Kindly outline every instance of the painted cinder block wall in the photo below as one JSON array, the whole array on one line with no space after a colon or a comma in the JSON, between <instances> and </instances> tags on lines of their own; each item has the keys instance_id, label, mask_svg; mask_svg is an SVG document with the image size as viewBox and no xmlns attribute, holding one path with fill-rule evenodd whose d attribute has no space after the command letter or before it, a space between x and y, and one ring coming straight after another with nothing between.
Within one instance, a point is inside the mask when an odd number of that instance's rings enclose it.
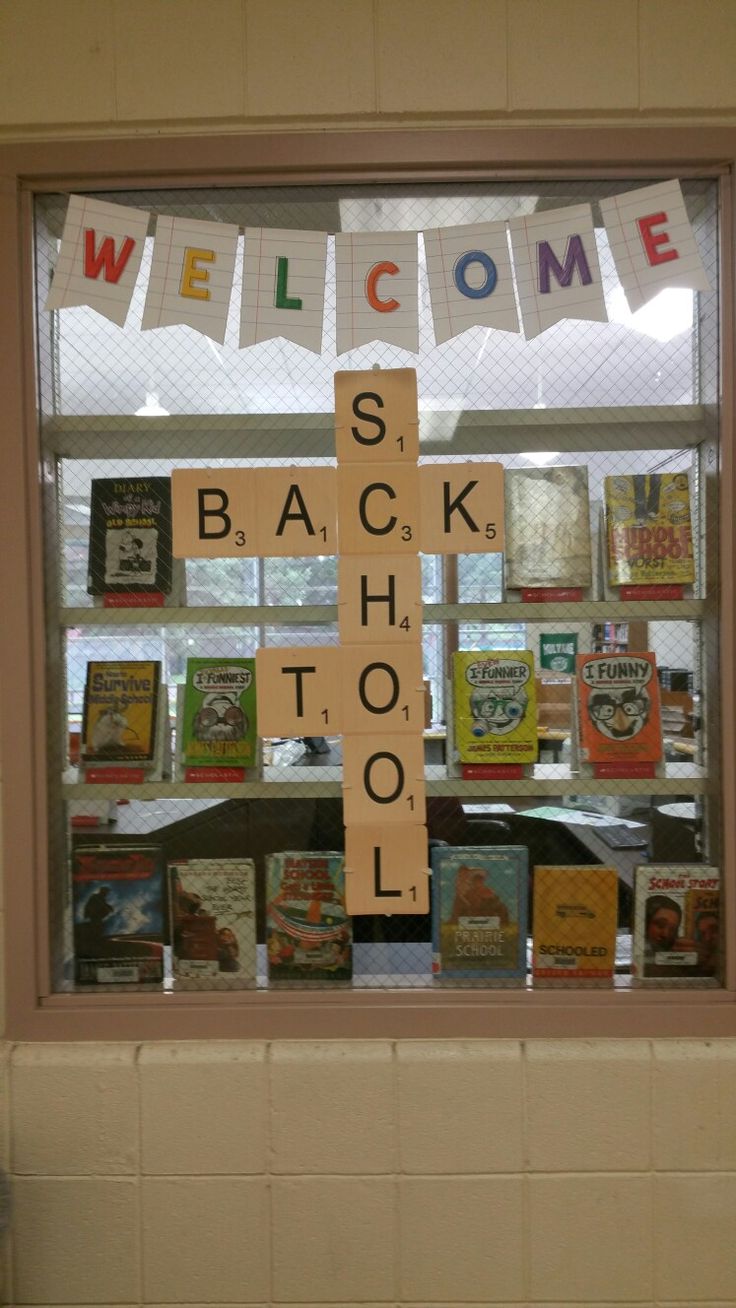
<instances>
[{"instance_id":1,"label":"painted cinder block wall","mask_svg":"<svg viewBox=\"0 0 736 1308\"><path fill-rule=\"evenodd\" d=\"M0 1302L16 1305L357 1305L571 1305L736 1305L736 1041L580 1041L333 1042L0 1045L0 1159L14 1174L14 1236L4 1249ZM733 0L57 0L6 0L0 7L0 140L93 136L101 140L138 133L451 125L494 123L735 123L736 5Z\"/></svg>"}]
</instances>

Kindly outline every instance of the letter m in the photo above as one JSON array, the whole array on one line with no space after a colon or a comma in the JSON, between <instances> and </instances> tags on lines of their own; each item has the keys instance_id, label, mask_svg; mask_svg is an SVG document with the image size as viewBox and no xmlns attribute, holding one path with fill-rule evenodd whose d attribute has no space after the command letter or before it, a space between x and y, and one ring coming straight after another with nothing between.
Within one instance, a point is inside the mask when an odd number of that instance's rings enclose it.
<instances>
[{"instance_id":1,"label":"letter m","mask_svg":"<svg viewBox=\"0 0 736 1308\"><path fill-rule=\"evenodd\" d=\"M135 241L129 236L125 238L119 253L116 258L114 238L110 236L105 237L100 244L99 251L95 249L95 229L85 229L84 258L84 275L89 278L98 279L101 270L104 270L104 280L109 283L117 284L135 247Z\"/></svg>"},{"instance_id":2,"label":"letter m","mask_svg":"<svg viewBox=\"0 0 736 1308\"><path fill-rule=\"evenodd\" d=\"M568 238L563 265L559 262L549 243L544 241L538 243L539 293L550 293L550 274L553 273L560 287L567 288L571 285L574 272L578 269L581 284L585 286L590 285L593 280L585 253L581 235L573 235Z\"/></svg>"}]
</instances>

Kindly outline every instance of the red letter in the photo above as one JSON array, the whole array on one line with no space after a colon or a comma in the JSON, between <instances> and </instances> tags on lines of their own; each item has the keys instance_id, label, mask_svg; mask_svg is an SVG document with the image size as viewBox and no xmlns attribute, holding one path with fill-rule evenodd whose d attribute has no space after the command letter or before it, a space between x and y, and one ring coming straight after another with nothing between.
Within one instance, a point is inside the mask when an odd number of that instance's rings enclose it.
<instances>
[{"instance_id":1,"label":"red letter","mask_svg":"<svg viewBox=\"0 0 736 1308\"><path fill-rule=\"evenodd\" d=\"M104 281L117 285L135 245L135 241L130 237L125 238L119 255L116 261L114 239L109 236L103 240L98 252L95 251L95 229L85 229L84 273L86 277L97 279L104 264Z\"/></svg>"},{"instance_id":2,"label":"red letter","mask_svg":"<svg viewBox=\"0 0 736 1308\"><path fill-rule=\"evenodd\" d=\"M400 271L398 266L392 262L381 262L373 266L367 274L365 284L366 296L371 307L380 312L392 312L401 306L395 298L383 301L378 299L376 291L376 284L380 276L384 274L396 275Z\"/></svg>"},{"instance_id":3,"label":"red letter","mask_svg":"<svg viewBox=\"0 0 736 1308\"><path fill-rule=\"evenodd\" d=\"M637 220L637 224L648 261L652 266L678 259L679 255L676 249L672 248L666 251L658 252L657 246L667 243L670 239L667 232L653 233L652 228L668 222L667 214L663 211Z\"/></svg>"}]
</instances>

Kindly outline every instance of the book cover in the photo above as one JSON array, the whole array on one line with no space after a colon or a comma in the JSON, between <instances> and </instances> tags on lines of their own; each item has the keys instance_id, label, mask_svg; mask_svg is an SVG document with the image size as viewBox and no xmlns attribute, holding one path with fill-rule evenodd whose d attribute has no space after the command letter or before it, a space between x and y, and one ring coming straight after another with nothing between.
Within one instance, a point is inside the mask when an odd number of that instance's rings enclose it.
<instances>
[{"instance_id":1,"label":"book cover","mask_svg":"<svg viewBox=\"0 0 736 1308\"><path fill-rule=\"evenodd\" d=\"M540 633L540 665L541 669L570 674L575 673L575 660L578 649L578 637L577 633L564 632Z\"/></svg>"},{"instance_id":2,"label":"book cover","mask_svg":"<svg viewBox=\"0 0 736 1308\"><path fill-rule=\"evenodd\" d=\"M695 579L688 474L679 473L626 474L606 477L604 483L608 576L610 585L691 584Z\"/></svg>"},{"instance_id":3,"label":"book cover","mask_svg":"<svg viewBox=\"0 0 736 1308\"><path fill-rule=\"evenodd\" d=\"M452 684L455 745L460 763L491 764L526 764L536 760L538 751L534 665L533 654L529 650L499 651L490 650L477 652L458 651L453 654L453 677Z\"/></svg>"},{"instance_id":4,"label":"book cover","mask_svg":"<svg viewBox=\"0 0 736 1308\"><path fill-rule=\"evenodd\" d=\"M345 909L344 854L332 852L286 852L269 855L267 859L267 907L266 912L268 975L271 982L349 981L352 977L352 922Z\"/></svg>"},{"instance_id":5,"label":"book cover","mask_svg":"<svg viewBox=\"0 0 736 1308\"><path fill-rule=\"evenodd\" d=\"M172 584L172 520L170 479L166 477L93 479L91 485L88 573L88 593L96 596L108 593L169 592Z\"/></svg>"},{"instance_id":6,"label":"book cover","mask_svg":"<svg viewBox=\"0 0 736 1308\"><path fill-rule=\"evenodd\" d=\"M155 759L157 718L159 708L161 663L156 661L108 662L88 662L84 697L80 755L83 762L149 762Z\"/></svg>"},{"instance_id":7,"label":"book cover","mask_svg":"<svg viewBox=\"0 0 736 1308\"><path fill-rule=\"evenodd\" d=\"M185 766L202 767L254 767L257 758L255 658L192 658L187 661L180 753Z\"/></svg>"},{"instance_id":8,"label":"book cover","mask_svg":"<svg viewBox=\"0 0 736 1308\"><path fill-rule=\"evenodd\" d=\"M510 588L589 588L592 582L591 542L587 468L582 465L507 469L505 476L506 549L506 585Z\"/></svg>"},{"instance_id":9,"label":"book cover","mask_svg":"<svg viewBox=\"0 0 736 1308\"><path fill-rule=\"evenodd\" d=\"M636 653L587 653L577 655L576 695L580 752L582 761L588 763L657 764L663 756L660 698L655 655L650 652Z\"/></svg>"},{"instance_id":10,"label":"book cover","mask_svg":"<svg viewBox=\"0 0 736 1308\"><path fill-rule=\"evenodd\" d=\"M615 869L598 865L564 866L538 866L534 867L533 900L533 978L540 981L611 982L614 970L617 920L617 873Z\"/></svg>"},{"instance_id":11,"label":"book cover","mask_svg":"<svg viewBox=\"0 0 736 1308\"><path fill-rule=\"evenodd\" d=\"M97 845L77 845L72 852L72 889L75 979L80 984L118 984L162 981L166 922L162 850L155 844L127 844L110 842Z\"/></svg>"},{"instance_id":12,"label":"book cover","mask_svg":"<svg viewBox=\"0 0 736 1308\"><path fill-rule=\"evenodd\" d=\"M432 883L433 973L440 979L464 979L505 980L526 977L526 957L528 874L528 849L521 846L494 846L490 847L437 847L432 850Z\"/></svg>"},{"instance_id":13,"label":"book cover","mask_svg":"<svg viewBox=\"0 0 736 1308\"><path fill-rule=\"evenodd\" d=\"M715 984L719 973L720 951L720 876L718 868L696 864L648 864L635 868L634 894L635 892L632 974L639 981L668 981L709 980Z\"/></svg>"},{"instance_id":14,"label":"book cover","mask_svg":"<svg viewBox=\"0 0 736 1308\"><path fill-rule=\"evenodd\" d=\"M255 986L256 977L256 895L254 862L249 859L225 858L181 860L168 867L173 974L184 989L189 982L200 988L238 988Z\"/></svg>"}]
</instances>

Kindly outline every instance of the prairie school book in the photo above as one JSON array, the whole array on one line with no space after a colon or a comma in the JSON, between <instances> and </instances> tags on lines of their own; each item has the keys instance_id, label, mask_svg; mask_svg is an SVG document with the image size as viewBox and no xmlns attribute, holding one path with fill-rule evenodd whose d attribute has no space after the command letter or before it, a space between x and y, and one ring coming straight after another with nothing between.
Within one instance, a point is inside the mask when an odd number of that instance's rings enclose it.
<instances>
[{"instance_id":1,"label":"prairie school book","mask_svg":"<svg viewBox=\"0 0 736 1308\"><path fill-rule=\"evenodd\" d=\"M617 915L617 873L615 869L601 866L538 866L534 867L533 912L533 978L540 982L611 982L614 971Z\"/></svg>"},{"instance_id":2,"label":"prairie school book","mask_svg":"<svg viewBox=\"0 0 736 1308\"><path fill-rule=\"evenodd\" d=\"M75 980L81 984L114 984L162 981L166 919L162 851L156 844L110 843L97 845L77 844L72 850L72 896L75 964Z\"/></svg>"},{"instance_id":3,"label":"prairie school book","mask_svg":"<svg viewBox=\"0 0 736 1308\"><path fill-rule=\"evenodd\" d=\"M181 860L169 865L168 870L173 972L175 980L183 988L234 988L253 987L256 981L255 868L251 859L224 858Z\"/></svg>"},{"instance_id":4,"label":"prairie school book","mask_svg":"<svg viewBox=\"0 0 736 1308\"><path fill-rule=\"evenodd\" d=\"M91 485L88 579L87 593L97 596L107 593L170 592L172 582L172 524L170 479L165 477L93 479Z\"/></svg>"},{"instance_id":5,"label":"prairie school book","mask_svg":"<svg viewBox=\"0 0 736 1308\"><path fill-rule=\"evenodd\" d=\"M182 738L180 752L184 766L205 767L254 767L257 756L255 658L224 657L220 658L191 658L187 662L182 721Z\"/></svg>"},{"instance_id":6,"label":"prairie school book","mask_svg":"<svg viewBox=\"0 0 736 1308\"><path fill-rule=\"evenodd\" d=\"M534 662L531 651L490 650L476 652L460 651L453 653L453 677L452 686L455 745L459 762L469 764L526 764L536 760L538 751Z\"/></svg>"},{"instance_id":7,"label":"prairie school book","mask_svg":"<svg viewBox=\"0 0 736 1308\"><path fill-rule=\"evenodd\" d=\"M505 473L506 527L506 585L510 588L589 588L592 582L591 536L587 468L583 465L553 467L511 468Z\"/></svg>"},{"instance_id":8,"label":"prairie school book","mask_svg":"<svg viewBox=\"0 0 736 1308\"><path fill-rule=\"evenodd\" d=\"M156 661L108 662L88 662L84 698L80 756L83 762L111 763L152 762L156 754L156 733L161 691L160 683L161 663Z\"/></svg>"},{"instance_id":9,"label":"prairie school book","mask_svg":"<svg viewBox=\"0 0 736 1308\"><path fill-rule=\"evenodd\" d=\"M267 859L267 897L266 920L268 973L270 982L350 981L352 977L352 923L345 909L344 855L336 852L286 852L269 855Z\"/></svg>"},{"instance_id":10,"label":"prairie school book","mask_svg":"<svg viewBox=\"0 0 736 1308\"><path fill-rule=\"evenodd\" d=\"M629 653L590 653L577 655L576 697L580 755L582 762L594 764L657 764L663 756L660 698L655 655L646 651Z\"/></svg>"},{"instance_id":11,"label":"prairie school book","mask_svg":"<svg viewBox=\"0 0 736 1308\"><path fill-rule=\"evenodd\" d=\"M432 850L432 884L433 972L437 979L475 979L487 983L525 978L526 971L528 850L520 846L492 847L438 847Z\"/></svg>"},{"instance_id":12,"label":"prairie school book","mask_svg":"<svg viewBox=\"0 0 736 1308\"><path fill-rule=\"evenodd\" d=\"M689 980L703 984L716 984L719 973L720 955L720 876L718 868L696 864L648 864L635 868L635 896L632 974L640 982L685 982Z\"/></svg>"},{"instance_id":13,"label":"prairie school book","mask_svg":"<svg viewBox=\"0 0 736 1308\"><path fill-rule=\"evenodd\" d=\"M691 584L695 579L688 474L682 472L620 475L606 477L604 483L608 577L610 585Z\"/></svg>"}]
</instances>

